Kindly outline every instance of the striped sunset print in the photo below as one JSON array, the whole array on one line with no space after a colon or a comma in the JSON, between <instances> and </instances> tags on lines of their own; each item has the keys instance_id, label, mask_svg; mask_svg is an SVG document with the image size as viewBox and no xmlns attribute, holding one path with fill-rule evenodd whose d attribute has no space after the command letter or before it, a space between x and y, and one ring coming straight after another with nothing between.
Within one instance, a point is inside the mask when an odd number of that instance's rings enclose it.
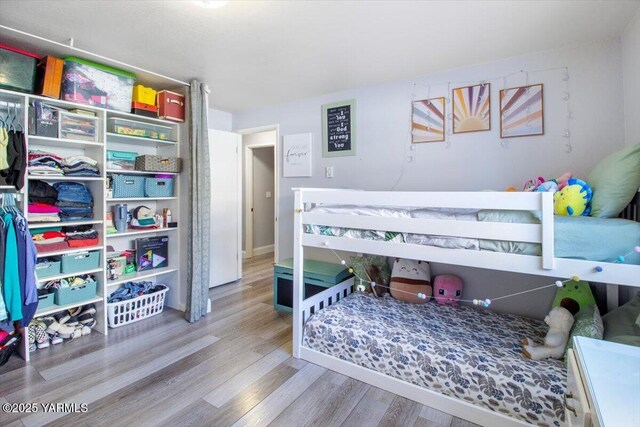
<instances>
[{"instance_id":1,"label":"striped sunset print","mask_svg":"<svg viewBox=\"0 0 640 427\"><path fill-rule=\"evenodd\" d=\"M453 132L458 133L482 131L490 130L490 83L486 83L477 85L452 89L453 107Z\"/></svg>"},{"instance_id":2,"label":"striped sunset print","mask_svg":"<svg viewBox=\"0 0 640 427\"><path fill-rule=\"evenodd\" d=\"M543 119L543 84L537 84L528 86L505 89L500 91L501 133L502 138L525 136L540 135L544 134Z\"/></svg>"},{"instance_id":3,"label":"striped sunset print","mask_svg":"<svg viewBox=\"0 0 640 427\"><path fill-rule=\"evenodd\" d=\"M445 97L436 98L414 101L412 109L412 143L435 142L440 142L444 141L444 125Z\"/></svg>"}]
</instances>

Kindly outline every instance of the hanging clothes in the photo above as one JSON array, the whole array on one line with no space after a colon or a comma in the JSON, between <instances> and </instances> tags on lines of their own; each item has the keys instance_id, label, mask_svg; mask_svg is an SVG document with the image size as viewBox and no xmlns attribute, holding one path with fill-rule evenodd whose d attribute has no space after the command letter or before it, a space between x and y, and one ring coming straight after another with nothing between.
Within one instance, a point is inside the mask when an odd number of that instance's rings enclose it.
<instances>
[{"instance_id":1,"label":"hanging clothes","mask_svg":"<svg viewBox=\"0 0 640 427\"><path fill-rule=\"evenodd\" d=\"M9 168L7 157L8 141L9 143L9 136L6 128L0 126L0 170Z\"/></svg>"},{"instance_id":2,"label":"hanging clothes","mask_svg":"<svg viewBox=\"0 0 640 427\"><path fill-rule=\"evenodd\" d=\"M7 320L14 323L15 327L26 327L35 315L38 306L37 279L35 272L35 266L37 262L37 252L31 237L26 220L20 211L15 207L15 195L3 194L0 210L0 321Z\"/></svg>"},{"instance_id":3,"label":"hanging clothes","mask_svg":"<svg viewBox=\"0 0 640 427\"><path fill-rule=\"evenodd\" d=\"M27 164L26 157L26 146L23 132L16 130L9 130L8 132L9 138L7 148L7 162L9 167L3 170L0 170L0 176L4 177L7 184L12 185L18 190L21 190L24 185L26 168Z\"/></svg>"},{"instance_id":4,"label":"hanging clothes","mask_svg":"<svg viewBox=\"0 0 640 427\"><path fill-rule=\"evenodd\" d=\"M11 321L18 321L23 319L22 310L22 301L20 289L20 280L18 260L19 258L17 240L12 214L5 212L2 218L4 225L6 239L5 243L4 260L3 292L4 299L8 318Z\"/></svg>"}]
</instances>

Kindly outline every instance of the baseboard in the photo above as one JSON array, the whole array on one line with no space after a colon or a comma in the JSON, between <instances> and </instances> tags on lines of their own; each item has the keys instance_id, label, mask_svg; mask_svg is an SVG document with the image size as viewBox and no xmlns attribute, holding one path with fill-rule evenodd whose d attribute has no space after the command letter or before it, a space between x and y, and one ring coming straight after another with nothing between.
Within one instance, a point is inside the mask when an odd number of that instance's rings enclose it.
<instances>
[{"instance_id":1,"label":"baseboard","mask_svg":"<svg viewBox=\"0 0 640 427\"><path fill-rule=\"evenodd\" d=\"M274 251L274 245L272 244L260 247L254 248L253 253L254 256L257 256L266 254Z\"/></svg>"},{"instance_id":2,"label":"baseboard","mask_svg":"<svg viewBox=\"0 0 640 427\"><path fill-rule=\"evenodd\" d=\"M246 259L248 258L246 250L242 250L242 259Z\"/></svg>"}]
</instances>

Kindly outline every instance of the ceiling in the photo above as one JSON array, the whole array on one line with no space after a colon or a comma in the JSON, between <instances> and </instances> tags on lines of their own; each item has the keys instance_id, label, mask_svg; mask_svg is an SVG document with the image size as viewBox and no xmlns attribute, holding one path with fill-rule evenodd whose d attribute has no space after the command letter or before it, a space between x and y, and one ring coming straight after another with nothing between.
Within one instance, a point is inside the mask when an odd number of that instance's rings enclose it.
<instances>
[{"instance_id":1,"label":"ceiling","mask_svg":"<svg viewBox=\"0 0 640 427\"><path fill-rule=\"evenodd\" d=\"M61 42L74 38L75 46L180 80L201 79L211 87L211 106L225 111L239 111L386 81L409 78L451 68L486 62L506 57L619 36L640 5L640 1L299 1L231 1L222 9L205 9L190 1L36 1L0 0L0 24ZM0 41L10 38L5 32L0 32Z\"/></svg>"}]
</instances>

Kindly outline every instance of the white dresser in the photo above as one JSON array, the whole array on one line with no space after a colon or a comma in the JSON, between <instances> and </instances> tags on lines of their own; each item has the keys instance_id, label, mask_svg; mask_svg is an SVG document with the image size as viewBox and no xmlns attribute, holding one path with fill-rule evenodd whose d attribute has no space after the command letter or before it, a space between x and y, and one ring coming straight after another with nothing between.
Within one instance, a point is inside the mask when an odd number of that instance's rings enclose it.
<instances>
[{"instance_id":1,"label":"white dresser","mask_svg":"<svg viewBox=\"0 0 640 427\"><path fill-rule=\"evenodd\" d=\"M574 349L569 351L567 363L568 373L568 386L565 394L566 420L568 426L625 427L640 427L640 347L630 346L582 337L576 337Z\"/></svg>"}]
</instances>

